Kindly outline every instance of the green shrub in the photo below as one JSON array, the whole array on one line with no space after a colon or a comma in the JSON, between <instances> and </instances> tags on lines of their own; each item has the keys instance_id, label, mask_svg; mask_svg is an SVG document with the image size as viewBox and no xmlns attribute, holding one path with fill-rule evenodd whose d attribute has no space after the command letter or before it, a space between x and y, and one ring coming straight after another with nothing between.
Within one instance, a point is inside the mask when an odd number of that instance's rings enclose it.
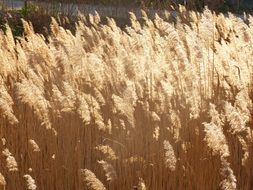
<instances>
[{"instance_id":1,"label":"green shrub","mask_svg":"<svg viewBox=\"0 0 253 190\"><path fill-rule=\"evenodd\" d=\"M21 11L22 16L28 16L28 15L36 13L38 10L38 6L35 5L31 3L27 3L21 10L20 13Z\"/></svg>"}]
</instances>

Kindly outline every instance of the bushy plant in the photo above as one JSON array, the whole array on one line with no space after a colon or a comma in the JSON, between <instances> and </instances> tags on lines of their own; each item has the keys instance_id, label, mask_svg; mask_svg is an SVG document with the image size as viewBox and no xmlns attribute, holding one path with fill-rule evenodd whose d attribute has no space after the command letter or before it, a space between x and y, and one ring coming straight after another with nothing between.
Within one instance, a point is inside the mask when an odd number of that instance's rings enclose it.
<instances>
[{"instance_id":1,"label":"bushy plant","mask_svg":"<svg viewBox=\"0 0 253 190\"><path fill-rule=\"evenodd\" d=\"M36 4L30 3L26 3L24 7L20 10L20 13L25 17L32 14L36 14L36 13L38 10L38 6L34 5Z\"/></svg>"}]
</instances>

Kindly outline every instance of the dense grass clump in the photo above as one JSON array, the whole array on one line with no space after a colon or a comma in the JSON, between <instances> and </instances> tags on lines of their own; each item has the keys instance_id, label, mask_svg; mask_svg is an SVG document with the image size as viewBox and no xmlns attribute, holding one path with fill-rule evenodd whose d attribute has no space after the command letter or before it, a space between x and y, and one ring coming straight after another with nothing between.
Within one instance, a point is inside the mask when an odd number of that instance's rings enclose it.
<instances>
[{"instance_id":1,"label":"dense grass clump","mask_svg":"<svg viewBox=\"0 0 253 190\"><path fill-rule=\"evenodd\" d=\"M182 8L175 24L157 16L153 21L142 11L141 25L134 14L130 14L131 25L123 29L119 28L113 19L108 18L107 24L101 24L99 14L81 18L76 24L75 34L65 29L52 19L50 33L46 38L40 34L34 32L31 24L23 20L24 35L14 39L9 26L0 35L0 147L1 151L0 162L0 186L4 189L14 190L27 189L83 189L100 190L105 189L116 190L135 189L142 190L146 189L211 190L216 189L231 190L240 189L249 190L253 188L252 110L253 32L253 21L251 16L246 16L243 20L231 14L227 17L221 14L217 16L206 9L202 14L187 11Z\"/></svg>"}]
</instances>

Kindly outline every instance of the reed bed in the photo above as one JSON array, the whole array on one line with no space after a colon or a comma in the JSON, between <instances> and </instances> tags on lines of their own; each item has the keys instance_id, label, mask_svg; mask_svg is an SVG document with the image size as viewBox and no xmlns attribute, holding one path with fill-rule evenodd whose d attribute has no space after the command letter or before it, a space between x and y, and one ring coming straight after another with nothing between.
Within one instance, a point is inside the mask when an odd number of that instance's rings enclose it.
<instances>
[{"instance_id":1,"label":"reed bed","mask_svg":"<svg viewBox=\"0 0 253 190\"><path fill-rule=\"evenodd\" d=\"M141 21L137 20L134 14L130 12L131 25L120 29L112 18L107 18L107 24L101 24L99 15L80 16L75 35L62 27L53 18L48 38L35 33L30 22L23 21L25 32L23 37L14 38L8 25L6 32L1 31L0 36L0 154L0 188L8 190L35 189L43 190L60 189L117 190L121 189L154 190L170 189L185 190L212 190L216 189L229 190L253 190L252 108L253 34L253 16L247 15L242 19L230 14L226 16L221 14L217 15L207 9L202 13L187 11L182 7L176 23L172 23L158 16L152 21L143 10Z\"/></svg>"}]
</instances>

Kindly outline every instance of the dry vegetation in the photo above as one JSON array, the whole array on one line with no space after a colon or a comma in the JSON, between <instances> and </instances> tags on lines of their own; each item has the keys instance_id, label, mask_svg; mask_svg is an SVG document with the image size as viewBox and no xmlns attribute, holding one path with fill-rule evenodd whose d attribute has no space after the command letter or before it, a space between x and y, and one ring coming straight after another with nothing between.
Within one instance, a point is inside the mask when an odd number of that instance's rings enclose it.
<instances>
[{"instance_id":1,"label":"dry vegetation","mask_svg":"<svg viewBox=\"0 0 253 190\"><path fill-rule=\"evenodd\" d=\"M212 190L216 189L229 190L251 190L253 186L252 110L253 32L253 19L250 15L244 21L230 14L228 17L212 14L208 9L202 14L182 10L175 25L157 16L152 22L143 11L142 25L137 21L135 15L130 14L131 25L123 30L118 27L112 19L108 19L108 25L100 24L100 16L81 17L77 25L76 35L62 28L52 18L51 35L46 39L41 35L34 33L30 24L24 21L25 36L15 40L9 29L0 35L0 109L1 113L0 124L1 151L0 162L0 185L2 189L15 190L27 189L32 190L66 190L77 189L100 190L104 189L115 190L135 189L140 190L160 190L165 189L188 190Z\"/></svg>"}]
</instances>

